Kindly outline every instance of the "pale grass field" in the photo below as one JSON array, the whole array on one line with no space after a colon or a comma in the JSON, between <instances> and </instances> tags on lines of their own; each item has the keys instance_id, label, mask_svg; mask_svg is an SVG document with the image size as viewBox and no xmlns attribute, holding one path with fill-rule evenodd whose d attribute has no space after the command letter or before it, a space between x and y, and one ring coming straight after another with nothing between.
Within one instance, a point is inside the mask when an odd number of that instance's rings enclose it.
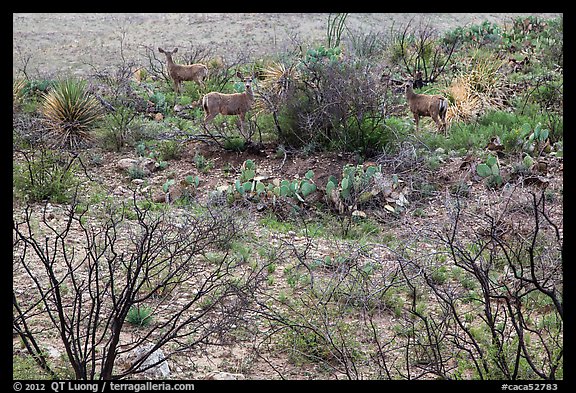
<instances>
[{"instance_id":1,"label":"pale grass field","mask_svg":"<svg viewBox=\"0 0 576 393\"><path fill-rule=\"evenodd\" d=\"M13 18L13 76L17 76L25 67L28 75L32 77L52 77L62 74L83 75L101 67L120 63L121 46L125 59L139 63L144 61L145 46L155 49L159 46L166 48L179 47L184 50L199 46L209 48L215 55L224 57L235 56L240 52L250 60L255 60L264 55L271 55L294 49L297 42L306 44L323 41L326 37L327 13L111 13L14 13ZM435 14L394 13L350 13L347 19L347 27L354 33L372 33L389 34L392 28L404 27L411 19L413 24L428 23L440 33L460 26L482 23L485 19L491 22L510 23L514 17L528 14L466 13ZM554 17L560 14L537 14L544 17Z\"/></svg>"}]
</instances>

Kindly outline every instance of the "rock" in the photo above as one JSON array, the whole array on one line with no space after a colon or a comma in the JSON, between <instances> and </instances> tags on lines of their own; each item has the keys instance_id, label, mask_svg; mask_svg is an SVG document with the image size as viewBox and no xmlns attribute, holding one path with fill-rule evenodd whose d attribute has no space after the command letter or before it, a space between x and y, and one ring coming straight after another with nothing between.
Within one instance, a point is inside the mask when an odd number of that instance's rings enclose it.
<instances>
[{"instance_id":1,"label":"rock","mask_svg":"<svg viewBox=\"0 0 576 393\"><path fill-rule=\"evenodd\" d=\"M61 352L57 349L51 346L46 346L45 349L48 356L54 359L60 359L61 357Z\"/></svg>"},{"instance_id":2,"label":"rock","mask_svg":"<svg viewBox=\"0 0 576 393\"><path fill-rule=\"evenodd\" d=\"M113 195L122 196L129 193L131 191L127 189L120 185L120 186L117 187L112 191Z\"/></svg>"},{"instance_id":3,"label":"rock","mask_svg":"<svg viewBox=\"0 0 576 393\"><path fill-rule=\"evenodd\" d=\"M116 163L116 167L120 170L124 171L128 171L132 168L138 168L142 170L146 176L157 170L158 166L155 160L146 157L144 158L140 158L139 160L130 158L125 158L121 159Z\"/></svg>"},{"instance_id":4,"label":"rock","mask_svg":"<svg viewBox=\"0 0 576 393\"><path fill-rule=\"evenodd\" d=\"M158 191L160 192L155 192L152 197L153 202L158 203L168 203L169 201L168 196L169 194L162 192Z\"/></svg>"},{"instance_id":5,"label":"rock","mask_svg":"<svg viewBox=\"0 0 576 393\"><path fill-rule=\"evenodd\" d=\"M127 170L132 167L137 165L138 164L138 160L129 158L124 158L120 160L119 160L116 165L118 169L125 170Z\"/></svg>"},{"instance_id":6,"label":"rock","mask_svg":"<svg viewBox=\"0 0 576 393\"><path fill-rule=\"evenodd\" d=\"M170 368L168 363L161 349L157 349L150 354L145 361L141 364L140 369L144 369L153 364L158 363L158 364L147 369L143 372L147 375L154 377L160 377L167 378L170 374ZM132 351L132 355L134 356L136 361L146 355L151 351L155 344L148 344L140 347L136 348Z\"/></svg>"},{"instance_id":7,"label":"rock","mask_svg":"<svg viewBox=\"0 0 576 393\"><path fill-rule=\"evenodd\" d=\"M139 161L138 166L147 174L149 174L153 172L157 169L156 161L150 158L143 158Z\"/></svg>"},{"instance_id":8,"label":"rock","mask_svg":"<svg viewBox=\"0 0 576 393\"><path fill-rule=\"evenodd\" d=\"M227 372L216 371L210 373L204 377L204 380L244 380L246 379L244 375L242 374L229 373Z\"/></svg>"}]
</instances>

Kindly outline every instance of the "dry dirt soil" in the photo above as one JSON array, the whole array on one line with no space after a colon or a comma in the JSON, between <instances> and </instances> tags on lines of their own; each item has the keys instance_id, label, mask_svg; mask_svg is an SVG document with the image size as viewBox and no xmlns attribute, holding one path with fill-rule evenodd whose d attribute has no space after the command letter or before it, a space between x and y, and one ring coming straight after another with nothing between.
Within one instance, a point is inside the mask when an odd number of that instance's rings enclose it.
<instances>
[{"instance_id":1,"label":"dry dirt soil","mask_svg":"<svg viewBox=\"0 0 576 393\"><path fill-rule=\"evenodd\" d=\"M90 64L100 67L107 63L120 62L120 48L127 59L137 59L145 52L144 47L185 48L201 46L214 48L215 55L225 56L242 51L251 59L266 54L281 52L292 47L294 42L309 42L325 39L328 14L322 13L116 13L14 13L13 18L13 75L24 68L24 62L28 61L26 68L32 75L53 76L63 72L80 75L91 70ZM391 27L405 26L409 22L431 24L439 33L461 26L481 23L485 20L492 22L509 23L515 16L532 14L471 13L417 14L413 13L352 13L347 18L347 27L354 32L389 34ZM560 14L539 14L543 17L554 17Z\"/></svg>"}]
</instances>

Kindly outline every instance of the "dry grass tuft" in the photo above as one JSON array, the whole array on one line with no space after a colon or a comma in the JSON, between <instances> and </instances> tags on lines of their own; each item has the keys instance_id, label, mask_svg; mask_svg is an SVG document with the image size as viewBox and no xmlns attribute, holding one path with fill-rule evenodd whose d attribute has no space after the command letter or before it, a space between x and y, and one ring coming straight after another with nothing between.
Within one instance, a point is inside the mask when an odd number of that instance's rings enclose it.
<instances>
[{"instance_id":1,"label":"dry grass tuft","mask_svg":"<svg viewBox=\"0 0 576 393\"><path fill-rule=\"evenodd\" d=\"M461 73L453 79L451 84L446 88L444 92L450 103L447 113L446 119L448 123L455 121L469 121L480 115L488 110L503 108L508 94L501 72L502 67L506 62L493 55L483 56L476 54L465 66Z\"/></svg>"}]
</instances>

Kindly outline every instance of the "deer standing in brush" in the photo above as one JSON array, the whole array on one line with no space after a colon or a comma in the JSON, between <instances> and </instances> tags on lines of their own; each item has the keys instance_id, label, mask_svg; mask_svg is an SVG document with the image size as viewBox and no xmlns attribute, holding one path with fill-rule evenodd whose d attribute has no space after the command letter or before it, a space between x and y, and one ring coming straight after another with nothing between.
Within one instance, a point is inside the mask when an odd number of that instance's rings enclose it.
<instances>
[{"instance_id":1,"label":"deer standing in brush","mask_svg":"<svg viewBox=\"0 0 576 393\"><path fill-rule=\"evenodd\" d=\"M180 85L182 81L193 81L203 87L204 87L204 79L206 79L208 75L208 68L203 64L198 63L189 65L183 65L175 64L173 60L172 55L178 51L178 47L171 51L165 50L159 47L159 52L165 54L167 61L167 65L169 76L173 80L176 93L179 94L180 90Z\"/></svg>"},{"instance_id":2,"label":"deer standing in brush","mask_svg":"<svg viewBox=\"0 0 576 393\"><path fill-rule=\"evenodd\" d=\"M419 127L419 120L420 116L429 116L433 119L437 126L439 131L443 131L446 132L446 114L448 106L448 102L446 98L438 95L416 94L413 90L412 81L408 81L405 86L405 90L406 98L408 102L410 110L414 116L417 132Z\"/></svg>"},{"instance_id":3,"label":"deer standing in brush","mask_svg":"<svg viewBox=\"0 0 576 393\"><path fill-rule=\"evenodd\" d=\"M215 116L219 114L226 115L238 115L241 121L241 127L243 130L243 124L245 120L245 115L250 109L254 102L254 97L252 89L252 84L254 76L244 78L240 72L237 72L237 76L245 83L245 91L241 93L223 94L225 93L213 92L207 93L202 99L202 105L205 112L204 127L206 128L207 122L215 118Z\"/></svg>"}]
</instances>

